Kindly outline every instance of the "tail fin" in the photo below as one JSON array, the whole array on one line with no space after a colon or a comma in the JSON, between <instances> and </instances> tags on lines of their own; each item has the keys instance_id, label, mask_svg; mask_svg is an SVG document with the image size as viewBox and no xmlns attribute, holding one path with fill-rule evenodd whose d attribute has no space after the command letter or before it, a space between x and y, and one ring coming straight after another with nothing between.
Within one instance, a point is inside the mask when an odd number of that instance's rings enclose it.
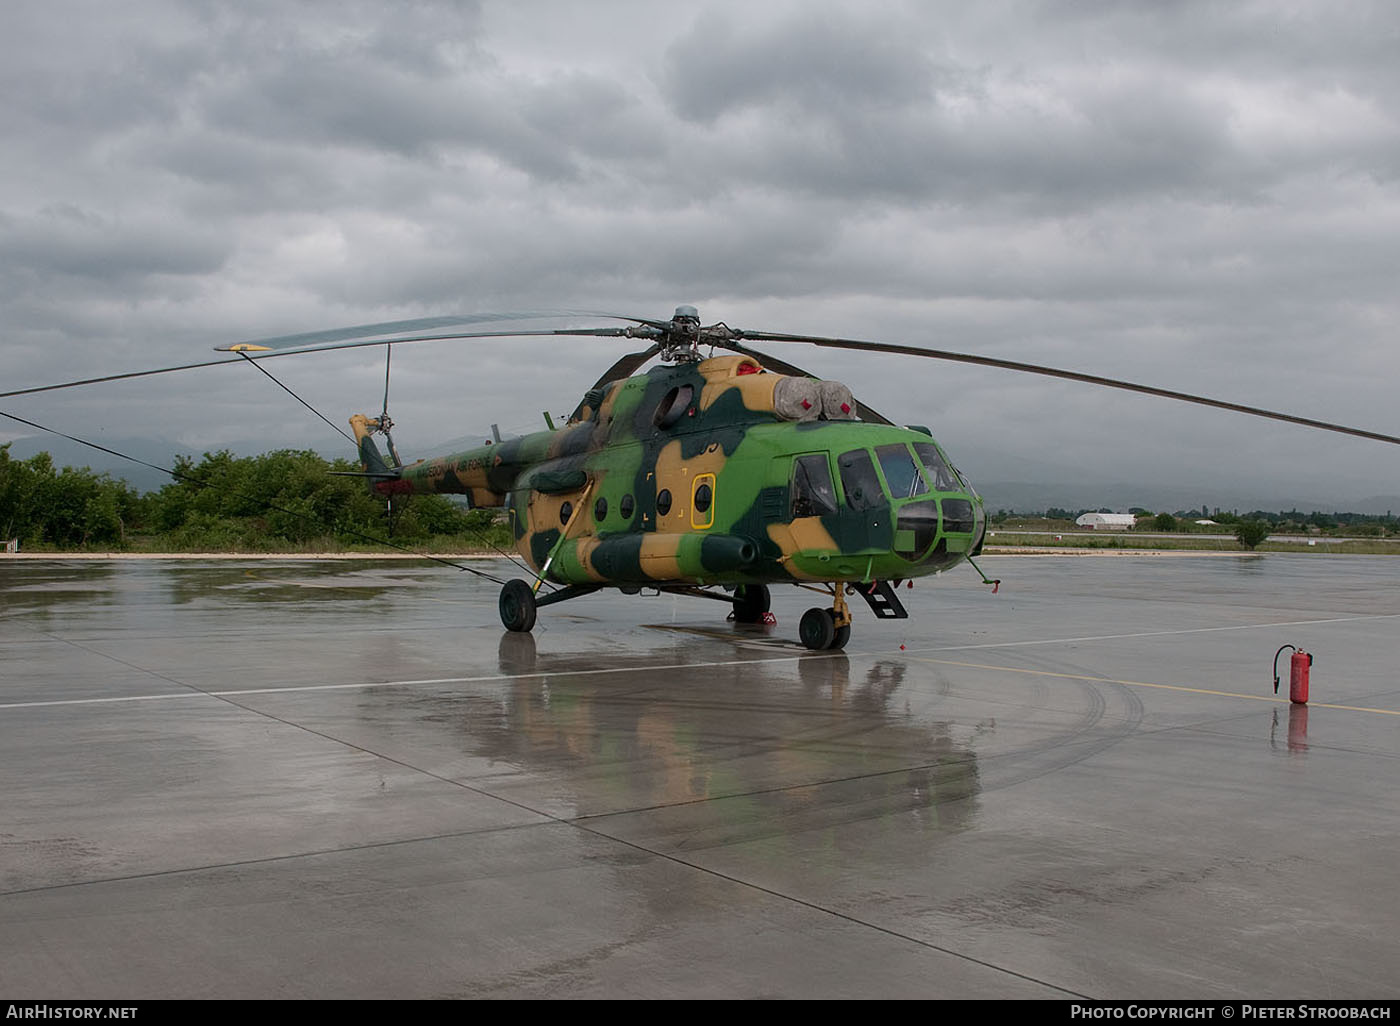
<instances>
[{"instance_id":1,"label":"tail fin","mask_svg":"<svg viewBox=\"0 0 1400 1026\"><path fill-rule=\"evenodd\" d=\"M358 454L366 477L381 480L397 480L401 475L400 469L387 463L371 436L380 423L371 419L362 414L357 414L349 420L358 444Z\"/></svg>"}]
</instances>

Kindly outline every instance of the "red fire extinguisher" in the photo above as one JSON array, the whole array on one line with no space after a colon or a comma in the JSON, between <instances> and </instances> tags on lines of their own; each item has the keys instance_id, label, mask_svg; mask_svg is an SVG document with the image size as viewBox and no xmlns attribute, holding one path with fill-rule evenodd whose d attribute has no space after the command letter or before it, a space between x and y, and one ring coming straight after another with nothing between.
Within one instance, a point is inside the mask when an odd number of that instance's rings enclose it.
<instances>
[{"instance_id":1,"label":"red fire extinguisher","mask_svg":"<svg viewBox=\"0 0 1400 1026\"><path fill-rule=\"evenodd\" d=\"M1290 683L1289 698L1292 703L1307 704L1309 692L1309 676L1313 658L1311 654L1292 645L1284 644L1276 653L1274 663L1274 693L1277 694L1279 686L1278 658L1284 649L1293 648L1290 665Z\"/></svg>"}]
</instances>

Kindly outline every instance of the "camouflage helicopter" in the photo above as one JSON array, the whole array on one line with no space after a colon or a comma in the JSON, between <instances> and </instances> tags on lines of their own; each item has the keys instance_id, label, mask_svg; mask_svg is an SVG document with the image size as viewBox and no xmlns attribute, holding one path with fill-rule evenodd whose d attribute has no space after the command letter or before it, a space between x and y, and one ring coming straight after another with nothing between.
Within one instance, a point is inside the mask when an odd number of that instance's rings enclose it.
<instances>
[{"instance_id":1,"label":"camouflage helicopter","mask_svg":"<svg viewBox=\"0 0 1400 1026\"><path fill-rule=\"evenodd\" d=\"M907 579L947 570L978 552L986 524L981 500L924 428L900 427L857 403L845 385L813 379L791 365L746 351L737 332L722 325L703 327L694 306L680 306L670 320L595 331L559 330L548 334L602 334L651 340L651 348L621 358L586 394L563 426L408 465L398 458L387 413L351 417L362 468L373 490L386 496L437 493L465 495L471 507L505 509L521 556L535 575L533 580L510 579L500 591L500 618L508 631L530 632L539 608L610 587L632 594L644 589L717 598L731 604L735 621L758 624L769 613L771 584L811 586L829 596L829 606L810 608L800 621L799 637L810 650L841 649L849 638L852 619L846 591L861 595L879 618L908 616L893 587ZM307 345L308 335L218 348L243 354ZM370 327L375 328L433 327L444 318ZM626 376L656 355L663 362L646 373ZM388 460L374 440L378 433L387 439ZM732 351L704 357L702 347ZM506 331L467 336L535 334ZM545 581L560 587L541 594Z\"/></svg>"},{"instance_id":2,"label":"camouflage helicopter","mask_svg":"<svg viewBox=\"0 0 1400 1026\"><path fill-rule=\"evenodd\" d=\"M667 322L628 317L625 328L457 331L402 337L405 332L539 316L523 314L430 318L218 347L241 355L462 338L553 335L635 338L650 341L649 348L623 356L586 392L565 425L430 460L403 465L392 442L387 383L383 413L351 417L363 475L380 495L447 493L466 496L471 507L506 510L518 550L534 578L505 581L499 596L500 619L509 632L530 632L540 608L609 588L702 596L727 602L739 624L770 619L770 586L789 583L821 592L830 603L808 609L799 622L799 640L810 650L842 649L851 635L850 596L860 595L877 618L907 618L895 587L914 578L942 572L979 555L987 526L982 499L923 426L899 426L855 400L848 388L747 348L745 341L787 342L951 360L1064 378L1170 398L1400 444L1400 438L1149 386L995 358L868 341L738 330L721 323L703 326L694 306L680 306ZM655 356L662 362L645 373L632 373ZM372 342L347 340L390 334L401 336ZM374 440L384 434L388 460Z\"/></svg>"}]
</instances>

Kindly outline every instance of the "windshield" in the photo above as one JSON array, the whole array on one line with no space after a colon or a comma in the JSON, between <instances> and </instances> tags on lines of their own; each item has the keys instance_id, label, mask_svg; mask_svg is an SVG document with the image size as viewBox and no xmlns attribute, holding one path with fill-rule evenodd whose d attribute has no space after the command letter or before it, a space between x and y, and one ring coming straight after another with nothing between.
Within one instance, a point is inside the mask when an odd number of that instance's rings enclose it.
<instances>
[{"instance_id":1,"label":"windshield","mask_svg":"<svg viewBox=\"0 0 1400 1026\"><path fill-rule=\"evenodd\" d=\"M908 447L902 444L892 444L875 448L892 498L899 499L908 498L925 493L928 489Z\"/></svg>"},{"instance_id":2,"label":"windshield","mask_svg":"<svg viewBox=\"0 0 1400 1026\"><path fill-rule=\"evenodd\" d=\"M940 492L961 490L960 482L955 478L936 446L931 443L915 443L914 448L927 471L935 489Z\"/></svg>"}]
</instances>

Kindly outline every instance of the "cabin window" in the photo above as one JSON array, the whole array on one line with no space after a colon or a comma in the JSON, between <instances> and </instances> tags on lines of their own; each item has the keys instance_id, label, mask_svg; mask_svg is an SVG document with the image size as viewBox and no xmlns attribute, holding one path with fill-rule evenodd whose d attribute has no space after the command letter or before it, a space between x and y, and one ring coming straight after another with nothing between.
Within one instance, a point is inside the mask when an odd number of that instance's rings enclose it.
<instances>
[{"instance_id":1,"label":"cabin window","mask_svg":"<svg viewBox=\"0 0 1400 1026\"><path fill-rule=\"evenodd\" d=\"M715 474L705 474L697 476L694 486L692 505L692 527L702 529L710 527L714 522L713 504L715 480Z\"/></svg>"},{"instance_id":2,"label":"cabin window","mask_svg":"<svg viewBox=\"0 0 1400 1026\"><path fill-rule=\"evenodd\" d=\"M571 502L566 501L560 506L559 516L561 525L566 525L573 514L573 507Z\"/></svg>"},{"instance_id":3,"label":"cabin window","mask_svg":"<svg viewBox=\"0 0 1400 1026\"><path fill-rule=\"evenodd\" d=\"M964 499L944 499L942 503L945 531L961 533L972 533L976 528L976 518L973 504L969 501Z\"/></svg>"},{"instance_id":4,"label":"cabin window","mask_svg":"<svg viewBox=\"0 0 1400 1026\"><path fill-rule=\"evenodd\" d=\"M894 550L901 556L911 561L918 561L928 550L935 540L939 525L939 510L937 501L931 499L905 504L899 511L895 530Z\"/></svg>"},{"instance_id":5,"label":"cabin window","mask_svg":"<svg viewBox=\"0 0 1400 1026\"><path fill-rule=\"evenodd\" d=\"M621 517L625 520L630 520L633 514L635 507L635 502L632 494L625 494L622 498L619 505L619 510Z\"/></svg>"},{"instance_id":6,"label":"cabin window","mask_svg":"<svg viewBox=\"0 0 1400 1026\"><path fill-rule=\"evenodd\" d=\"M671 427L684 416L690 406L694 393L693 386L686 384L671 389L664 397L654 413L653 422L657 428L664 429Z\"/></svg>"},{"instance_id":7,"label":"cabin window","mask_svg":"<svg viewBox=\"0 0 1400 1026\"><path fill-rule=\"evenodd\" d=\"M658 514L662 516L669 514L672 506L672 495L668 489L663 489L657 494L656 501L656 509Z\"/></svg>"},{"instance_id":8,"label":"cabin window","mask_svg":"<svg viewBox=\"0 0 1400 1026\"><path fill-rule=\"evenodd\" d=\"M791 487L790 519L835 514L837 507L836 493L826 454L810 454L796 458L794 463Z\"/></svg>"},{"instance_id":9,"label":"cabin window","mask_svg":"<svg viewBox=\"0 0 1400 1026\"><path fill-rule=\"evenodd\" d=\"M865 449L856 449L843 454L838 459L838 465L847 505L857 511L881 507L887 505L870 455Z\"/></svg>"},{"instance_id":10,"label":"cabin window","mask_svg":"<svg viewBox=\"0 0 1400 1026\"><path fill-rule=\"evenodd\" d=\"M927 471L934 489L941 492L959 490L959 485L936 446L931 443L915 443L914 448Z\"/></svg>"},{"instance_id":11,"label":"cabin window","mask_svg":"<svg viewBox=\"0 0 1400 1026\"><path fill-rule=\"evenodd\" d=\"M595 501L594 514L595 521L603 521L606 517L608 509L608 505L606 497L601 496Z\"/></svg>"},{"instance_id":12,"label":"cabin window","mask_svg":"<svg viewBox=\"0 0 1400 1026\"><path fill-rule=\"evenodd\" d=\"M892 498L897 499L909 498L925 493L928 489L908 447L903 444L892 444L875 448Z\"/></svg>"}]
</instances>

